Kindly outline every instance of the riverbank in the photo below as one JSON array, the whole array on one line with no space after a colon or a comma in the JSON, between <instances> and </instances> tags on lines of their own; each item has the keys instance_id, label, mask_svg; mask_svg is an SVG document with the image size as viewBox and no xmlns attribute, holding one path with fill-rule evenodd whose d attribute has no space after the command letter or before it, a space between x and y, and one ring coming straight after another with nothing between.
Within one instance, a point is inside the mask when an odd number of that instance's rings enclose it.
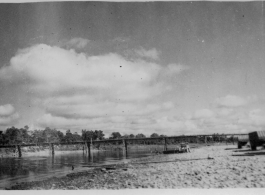
<instances>
[{"instance_id":1,"label":"riverbank","mask_svg":"<svg viewBox=\"0 0 265 195\"><path fill-rule=\"evenodd\" d=\"M214 188L261 188L265 187L265 166L264 168L265 158L265 151L249 151L248 147L238 151L235 145L223 145L221 146L208 146L195 149L191 149L191 153L187 153L166 155L161 154L139 159L134 159L127 163L122 163L115 165L106 167L88 167L87 171L77 172L74 171L66 176L58 178L54 177L47 180L35 182L21 183L11 187L10 189L29 190L43 190L54 189L67 190L90 189L135 189L148 188L161 189Z\"/></svg>"},{"instance_id":2,"label":"riverbank","mask_svg":"<svg viewBox=\"0 0 265 195\"><path fill-rule=\"evenodd\" d=\"M23 147L21 148L22 156L45 156L50 155L51 150L50 152L49 146L32 146L28 147ZM80 145L61 145L57 146L57 144L54 148L55 154L62 154L70 152L76 151L80 152L81 151L87 152L86 148L83 148L83 145L78 144ZM160 153L164 150L164 146L163 144L157 145L153 145L133 144L135 145L130 145L128 146L128 150L147 150L151 152L157 151L156 152ZM102 146L104 147L99 147L93 146L90 152L107 151L121 151L124 149L123 145L108 145L108 147L104 145ZM16 148L0 148L0 158L18 157L19 156L18 152ZM191 144L190 147L193 148L201 147L205 144ZM175 148L178 146L176 145L169 145L168 148Z\"/></svg>"},{"instance_id":3,"label":"riverbank","mask_svg":"<svg viewBox=\"0 0 265 195\"><path fill-rule=\"evenodd\" d=\"M28 147L23 147L21 148L22 156L45 156L50 154L50 151L49 146L32 146ZM55 146L54 149L57 154L59 154L76 151L82 151L84 150L83 145L77 144L79 145L63 145ZM19 156L18 151L16 148L0 148L0 156L1 158L12 157L17 157ZM92 152L98 151L103 149L92 148Z\"/></svg>"}]
</instances>

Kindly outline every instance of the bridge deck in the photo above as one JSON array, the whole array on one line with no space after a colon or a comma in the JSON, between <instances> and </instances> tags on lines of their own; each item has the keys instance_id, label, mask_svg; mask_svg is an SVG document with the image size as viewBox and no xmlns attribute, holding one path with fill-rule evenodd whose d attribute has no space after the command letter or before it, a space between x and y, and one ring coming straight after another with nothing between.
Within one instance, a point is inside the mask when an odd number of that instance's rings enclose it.
<instances>
[{"instance_id":1,"label":"bridge deck","mask_svg":"<svg viewBox=\"0 0 265 195\"><path fill-rule=\"evenodd\" d=\"M115 139L97 140L92 141L92 143L105 143L131 141L141 141L158 140L162 140L167 139L165 140L174 139L183 139L192 138L207 137L218 136L223 137L232 136L236 136L249 135L247 134L223 134L217 135L211 134L209 135L190 135L174 136L164 137L146 138L131 138ZM51 144L58 145L68 145L83 144L87 144L85 143L91 144L91 141L87 140L89 141L84 141L64 143L42 143L36 144L32 143L28 144L20 144L4 145L0 145L0 148L13 148L17 146L18 145L22 147L35 146L47 146Z\"/></svg>"}]
</instances>

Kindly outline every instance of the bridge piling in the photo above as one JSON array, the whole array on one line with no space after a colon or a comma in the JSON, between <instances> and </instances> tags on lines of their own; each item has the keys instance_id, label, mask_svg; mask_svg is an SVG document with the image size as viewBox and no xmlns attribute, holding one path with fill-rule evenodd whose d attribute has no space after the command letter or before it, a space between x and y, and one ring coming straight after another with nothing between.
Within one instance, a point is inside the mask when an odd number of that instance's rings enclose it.
<instances>
[{"instance_id":1,"label":"bridge piling","mask_svg":"<svg viewBox=\"0 0 265 195\"><path fill-rule=\"evenodd\" d=\"M21 146L19 145L17 145L18 156L21 157L22 157Z\"/></svg>"},{"instance_id":2,"label":"bridge piling","mask_svg":"<svg viewBox=\"0 0 265 195\"><path fill-rule=\"evenodd\" d=\"M88 155L91 156L91 143L90 142L86 142L88 151Z\"/></svg>"},{"instance_id":3,"label":"bridge piling","mask_svg":"<svg viewBox=\"0 0 265 195\"><path fill-rule=\"evenodd\" d=\"M52 155L54 155L55 154L54 145L52 142Z\"/></svg>"},{"instance_id":4,"label":"bridge piling","mask_svg":"<svg viewBox=\"0 0 265 195\"><path fill-rule=\"evenodd\" d=\"M52 155L56 154L54 152L54 144L52 142L50 145L50 151Z\"/></svg>"},{"instance_id":5,"label":"bridge piling","mask_svg":"<svg viewBox=\"0 0 265 195\"><path fill-rule=\"evenodd\" d=\"M126 152L127 152L128 148L127 147L127 141L123 139L123 145Z\"/></svg>"},{"instance_id":6,"label":"bridge piling","mask_svg":"<svg viewBox=\"0 0 265 195\"><path fill-rule=\"evenodd\" d=\"M164 138L164 151L167 151L167 138Z\"/></svg>"}]
</instances>

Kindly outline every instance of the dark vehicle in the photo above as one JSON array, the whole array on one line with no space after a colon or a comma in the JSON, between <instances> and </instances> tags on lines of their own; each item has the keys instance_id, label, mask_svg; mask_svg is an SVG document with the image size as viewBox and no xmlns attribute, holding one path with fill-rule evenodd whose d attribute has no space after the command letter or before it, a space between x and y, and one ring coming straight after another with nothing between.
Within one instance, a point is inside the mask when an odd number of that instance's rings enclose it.
<instances>
[{"instance_id":1,"label":"dark vehicle","mask_svg":"<svg viewBox=\"0 0 265 195\"><path fill-rule=\"evenodd\" d=\"M256 150L257 145L258 146L262 146L265 142L265 131L257 131L249 133L249 139L251 147L252 150Z\"/></svg>"},{"instance_id":2,"label":"dark vehicle","mask_svg":"<svg viewBox=\"0 0 265 195\"><path fill-rule=\"evenodd\" d=\"M238 149L241 149L243 145L244 146L245 146L249 140L249 135L239 135L238 138Z\"/></svg>"}]
</instances>

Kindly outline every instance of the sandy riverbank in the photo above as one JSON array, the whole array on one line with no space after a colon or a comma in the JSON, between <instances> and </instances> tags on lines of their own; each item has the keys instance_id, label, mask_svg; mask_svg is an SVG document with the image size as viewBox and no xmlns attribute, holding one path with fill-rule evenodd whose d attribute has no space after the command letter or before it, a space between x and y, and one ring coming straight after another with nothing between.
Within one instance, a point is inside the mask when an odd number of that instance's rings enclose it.
<instances>
[{"instance_id":1,"label":"sandy riverbank","mask_svg":"<svg viewBox=\"0 0 265 195\"><path fill-rule=\"evenodd\" d=\"M124 164L117 164L115 170L107 170L101 167L93 169L88 168L88 171L78 172L74 172L64 177L51 179L39 182L21 183L11 188L14 189L63 189L67 190L72 189L136 189L140 188L171 189L180 188L184 189L191 188L261 188L265 187L265 150L261 151L248 151L248 148L244 148L239 152L235 145L224 145L220 146L208 146L196 149L192 149L190 153L163 155L157 155L145 158L132 160L131 162Z\"/></svg>"}]
</instances>

